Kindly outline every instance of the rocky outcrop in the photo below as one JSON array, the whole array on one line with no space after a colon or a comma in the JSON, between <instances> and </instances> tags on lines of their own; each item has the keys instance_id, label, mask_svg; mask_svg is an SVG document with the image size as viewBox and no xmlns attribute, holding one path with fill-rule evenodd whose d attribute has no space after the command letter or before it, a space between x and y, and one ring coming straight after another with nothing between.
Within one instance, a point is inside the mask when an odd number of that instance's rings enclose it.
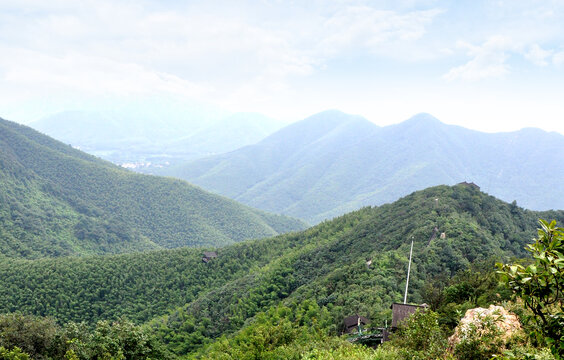
<instances>
[{"instance_id":1,"label":"rocky outcrop","mask_svg":"<svg viewBox=\"0 0 564 360\"><path fill-rule=\"evenodd\" d=\"M454 334L449 339L449 344L452 349L460 342L469 337L481 337L485 335L494 335L504 342L505 342L517 332L522 329L519 319L516 315L509 312L501 306L490 305L488 309L482 308L476 308L467 310L464 317L461 320L459 324L455 329Z\"/></svg>"}]
</instances>

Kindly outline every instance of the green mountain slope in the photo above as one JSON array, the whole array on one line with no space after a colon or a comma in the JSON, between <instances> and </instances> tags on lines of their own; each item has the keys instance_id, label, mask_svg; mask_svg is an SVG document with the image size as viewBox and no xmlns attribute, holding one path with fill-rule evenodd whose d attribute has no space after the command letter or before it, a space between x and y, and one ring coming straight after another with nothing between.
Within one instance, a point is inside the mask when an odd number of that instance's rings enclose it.
<instances>
[{"instance_id":1,"label":"green mountain slope","mask_svg":"<svg viewBox=\"0 0 564 360\"><path fill-rule=\"evenodd\" d=\"M426 286L441 277L448 278L473 263L494 257L497 261L526 255L523 246L534 236L538 218L564 220L564 212L534 212L500 201L469 186L458 185L453 187L439 186L414 193L390 204L375 208L366 208L320 224L306 231L232 245L218 250L219 257L206 264L201 262L201 251L182 249L92 258L67 258L32 260L3 260L0 266L0 313L19 310L39 315L50 315L65 321L92 321L125 315L141 323L162 314L147 325L169 348L179 354L191 352L220 337L243 329L254 316L281 303L289 304L313 301L332 319L332 331L336 334L344 316L356 313L367 315L378 325L390 317L389 304L403 299L410 238L415 242L409 297L409 302L422 303L425 299ZM167 311L183 304L178 310Z\"/></svg>"},{"instance_id":2,"label":"green mountain slope","mask_svg":"<svg viewBox=\"0 0 564 360\"><path fill-rule=\"evenodd\" d=\"M36 257L94 253L112 253L184 246L223 245L250 238L258 238L304 228L304 224L300 221L255 210L219 196L208 193L183 181L132 173L63 144L26 127L0 119L0 250L3 255L11 257Z\"/></svg>"},{"instance_id":3,"label":"green mountain slope","mask_svg":"<svg viewBox=\"0 0 564 360\"><path fill-rule=\"evenodd\" d=\"M162 170L165 174L185 179L203 187L254 207L301 218L314 223L369 205L377 205L392 201L413 191L441 184L455 184L467 180L477 183L490 193L506 201L516 200L523 206L533 209L564 208L564 187L558 180L564 172L564 137L556 133L547 133L540 130L528 129L510 133L487 134L441 123L430 115L420 114L400 124L380 128L364 119L334 111L327 111L286 127L258 143L229 153L198 160L184 165ZM553 193L547 194L544 189L552 189Z\"/></svg>"},{"instance_id":4,"label":"green mountain slope","mask_svg":"<svg viewBox=\"0 0 564 360\"><path fill-rule=\"evenodd\" d=\"M314 301L328 312L333 320L332 332L337 333L344 317L353 314L366 314L374 323L383 325L386 320L391 321L390 303L403 301L410 239L415 241L408 302L423 303L425 287L441 277L447 279L475 262L493 258L499 260L525 256L524 245L535 235L538 218L564 219L564 212L532 212L498 200L474 189L463 186L448 187L441 186L414 193L391 204L375 208L366 208L322 224L295 236L289 242L297 245L262 269L207 293L181 309L160 320L156 320L152 325L163 341L168 342L174 351L191 351L222 335L236 331L246 326L249 318L280 303L293 304ZM207 325L193 328L200 336L183 337L181 329L187 324L203 324ZM186 350L186 342L193 347Z\"/></svg>"}]
</instances>

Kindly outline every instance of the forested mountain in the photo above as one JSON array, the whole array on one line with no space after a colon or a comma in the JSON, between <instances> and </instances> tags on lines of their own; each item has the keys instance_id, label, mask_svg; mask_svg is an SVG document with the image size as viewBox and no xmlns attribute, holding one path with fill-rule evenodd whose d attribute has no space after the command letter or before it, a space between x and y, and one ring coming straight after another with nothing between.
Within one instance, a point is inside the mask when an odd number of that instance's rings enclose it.
<instances>
[{"instance_id":1,"label":"forested mountain","mask_svg":"<svg viewBox=\"0 0 564 360\"><path fill-rule=\"evenodd\" d=\"M2 256L32 258L47 256L112 253L184 246L223 245L250 238L259 238L305 227L300 221L252 209L220 196L208 193L183 181L133 173L70 147L24 126L0 119L0 252Z\"/></svg>"},{"instance_id":2,"label":"forested mountain","mask_svg":"<svg viewBox=\"0 0 564 360\"><path fill-rule=\"evenodd\" d=\"M486 195L470 184L453 186L440 186L413 193L393 203L373 208L368 207L321 224L302 232L231 245L217 250L218 257L206 263L202 262L202 251L181 249L111 256L30 260L4 259L0 266L0 312L21 311L38 315L50 315L63 322L68 320L93 322L100 319L114 319L124 315L138 322L149 321L146 327L175 353L186 354L197 350L222 336L232 334L249 326L253 317L284 304L294 310L293 317L318 317L324 330L336 334L344 317L353 314L362 314L381 326L390 316L389 304L403 299L410 240L415 242L408 301L414 303L429 302L434 290L446 285L453 275L468 268L473 264L493 259L500 261L525 255L524 246L534 236L538 218L564 220L563 211L539 212L529 211ZM476 297L494 295L479 292Z\"/></svg>"},{"instance_id":3,"label":"forested mountain","mask_svg":"<svg viewBox=\"0 0 564 360\"><path fill-rule=\"evenodd\" d=\"M564 208L564 185L558 180L564 173L564 136L535 129L526 129L509 133L483 133L445 124L426 114L420 114L400 124L380 128L359 116L353 116L334 111L327 111L288 126L256 144L228 153L194 161L187 164L162 170L164 174L180 177L203 187L254 207L298 217L313 223L368 205L377 205L392 201L413 191L440 184L453 184L468 180L477 183L486 191L506 201L516 200L519 204L532 209L545 209Z\"/></svg>"},{"instance_id":4,"label":"forested mountain","mask_svg":"<svg viewBox=\"0 0 564 360\"><path fill-rule=\"evenodd\" d=\"M58 113L31 123L30 126L58 140L87 152L118 164L126 164L142 172L149 172L159 167L209 155L231 151L243 146L255 143L282 127L282 123L262 115L253 113L239 113L231 114L211 109L196 110L190 107L184 109L161 109L159 115L127 109L119 111L94 112L82 111L69 111Z\"/></svg>"}]
</instances>

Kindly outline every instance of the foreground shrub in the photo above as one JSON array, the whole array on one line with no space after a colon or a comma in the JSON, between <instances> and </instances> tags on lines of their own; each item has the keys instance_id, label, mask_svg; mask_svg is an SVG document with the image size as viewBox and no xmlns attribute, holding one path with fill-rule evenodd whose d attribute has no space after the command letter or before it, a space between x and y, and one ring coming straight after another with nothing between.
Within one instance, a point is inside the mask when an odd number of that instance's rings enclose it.
<instances>
[{"instance_id":1,"label":"foreground shrub","mask_svg":"<svg viewBox=\"0 0 564 360\"><path fill-rule=\"evenodd\" d=\"M446 338L441 329L438 322L438 314L430 310L424 311L419 310L403 322L396 333L392 337L391 341L383 345L383 349L390 351L396 348L402 359L435 359L442 358L446 351L447 347L447 343Z\"/></svg>"}]
</instances>

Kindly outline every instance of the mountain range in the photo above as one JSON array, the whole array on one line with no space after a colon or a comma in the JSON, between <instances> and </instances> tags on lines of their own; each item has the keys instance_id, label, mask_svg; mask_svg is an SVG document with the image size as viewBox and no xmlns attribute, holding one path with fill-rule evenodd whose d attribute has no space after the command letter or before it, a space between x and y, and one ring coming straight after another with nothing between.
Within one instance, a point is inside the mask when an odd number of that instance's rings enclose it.
<instances>
[{"instance_id":1,"label":"mountain range","mask_svg":"<svg viewBox=\"0 0 564 360\"><path fill-rule=\"evenodd\" d=\"M326 111L285 127L257 143L227 153L196 160L180 165L160 169L157 173L185 179L208 190L227 196L250 206L303 219L311 223L316 223L367 205L377 205L390 202L415 190L441 184L454 184L465 181L477 183L485 191L507 201L516 200L520 205L536 210L564 208L564 184L559 180L564 173L564 136L531 128L505 133L485 133L445 124L428 114L419 114L399 124L380 127L359 116L348 115L338 111Z\"/></svg>"},{"instance_id":2,"label":"mountain range","mask_svg":"<svg viewBox=\"0 0 564 360\"><path fill-rule=\"evenodd\" d=\"M28 127L0 119L0 250L1 256L31 258L51 256L115 253L184 246L223 245L247 239L271 236L283 232L305 228L306 224L298 220L253 209L226 198L206 192L181 180L138 174L82 152L42 134Z\"/></svg>"}]
</instances>

